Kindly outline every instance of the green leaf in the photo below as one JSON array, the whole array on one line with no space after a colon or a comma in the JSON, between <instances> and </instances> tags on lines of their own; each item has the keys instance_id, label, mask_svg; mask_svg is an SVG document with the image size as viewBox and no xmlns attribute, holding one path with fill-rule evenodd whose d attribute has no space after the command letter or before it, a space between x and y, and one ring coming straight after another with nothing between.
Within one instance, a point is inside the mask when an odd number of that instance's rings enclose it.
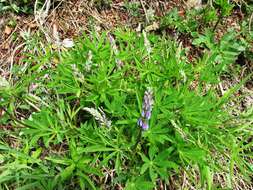
<instances>
[{"instance_id":1,"label":"green leaf","mask_svg":"<svg viewBox=\"0 0 253 190\"><path fill-rule=\"evenodd\" d=\"M120 157L120 153L118 153L116 157L115 168L117 173L120 173L121 162Z\"/></svg>"},{"instance_id":2,"label":"green leaf","mask_svg":"<svg viewBox=\"0 0 253 190\"><path fill-rule=\"evenodd\" d=\"M88 176L80 172L77 173L77 174L86 181L89 186L92 190L96 190L95 184L92 182Z\"/></svg>"},{"instance_id":3,"label":"green leaf","mask_svg":"<svg viewBox=\"0 0 253 190\"><path fill-rule=\"evenodd\" d=\"M132 178L135 180L130 181L129 180L126 184L125 190L152 190L154 187L154 183L149 181L148 181L142 177L138 177L136 178Z\"/></svg>"},{"instance_id":4,"label":"green leaf","mask_svg":"<svg viewBox=\"0 0 253 190\"><path fill-rule=\"evenodd\" d=\"M119 125L127 125L128 123L128 125L132 124L136 124L137 126L137 119L132 119L130 120L119 120L114 124Z\"/></svg>"},{"instance_id":5,"label":"green leaf","mask_svg":"<svg viewBox=\"0 0 253 190\"><path fill-rule=\"evenodd\" d=\"M141 168L140 173L141 175L144 174L149 167L151 165L148 163L144 163Z\"/></svg>"},{"instance_id":6,"label":"green leaf","mask_svg":"<svg viewBox=\"0 0 253 190\"><path fill-rule=\"evenodd\" d=\"M149 174L152 181L153 182L155 182L158 176L154 169L151 167L149 167Z\"/></svg>"},{"instance_id":7,"label":"green leaf","mask_svg":"<svg viewBox=\"0 0 253 190\"><path fill-rule=\"evenodd\" d=\"M103 164L107 164L109 160L113 158L116 154L119 154L116 152L114 152L108 155L108 156L104 158L102 162Z\"/></svg>"},{"instance_id":8,"label":"green leaf","mask_svg":"<svg viewBox=\"0 0 253 190\"><path fill-rule=\"evenodd\" d=\"M180 166L176 163L171 161L165 160L161 161L163 160L160 161L155 163L159 166L165 168L173 169L177 170L179 167Z\"/></svg>"},{"instance_id":9,"label":"green leaf","mask_svg":"<svg viewBox=\"0 0 253 190\"><path fill-rule=\"evenodd\" d=\"M53 162L54 163L66 165L70 165L72 161L72 160L67 159L59 158L46 157L45 159Z\"/></svg>"},{"instance_id":10,"label":"green leaf","mask_svg":"<svg viewBox=\"0 0 253 190\"><path fill-rule=\"evenodd\" d=\"M157 147L153 146L150 146L149 149L149 156L150 160L153 160L155 156L155 154L156 154L158 150Z\"/></svg>"},{"instance_id":11,"label":"green leaf","mask_svg":"<svg viewBox=\"0 0 253 190\"><path fill-rule=\"evenodd\" d=\"M140 153L140 155L141 157L144 162L149 163L150 162L149 158L144 155L145 154Z\"/></svg>"},{"instance_id":12,"label":"green leaf","mask_svg":"<svg viewBox=\"0 0 253 190\"><path fill-rule=\"evenodd\" d=\"M197 163L201 163L203 162L206 155L205 151L201 150L203 149L195 148L188 148L190 149L186 149L180 150L181 155L184 159L188 160L188 159Z\"/></svg>"},{"instance_id":13,"label":"green leaf","mask_svg":"<svg viewBox=\"0 0 253 190\"><path fill-rule=\"evenodd\" d=\"M80 153L85 153L100 152L108 152L117 150L114 148L110 148L103 145L91 145L93 146L89 146L85 148L79 148L79 153L82 154Z\"/></svg>"},{"instance_id":14,"label":"green leaf","mask_svg":"<svg viewBox=\"0 0 253 190\"><path fill-rule=\"evenodd\" d=\"M208 166L204 166L204 170L203 173L205 177L206 177L208 190L211 190L212 188L213 181L213 177L212 172L211 172L209 167Z\"/></svg>"},{"instance_id":15,"label":"green leaf","mask_svg":"<svg viewBox=\"0 0 253 190\"><path fill-rule=\"evenodd\" d=\"M32 158L38 158L40 155L42 151L42 148L38 148L36 151L32 152Z\"/></svg>"},{"instance_id":16,"label":"green leaf","mask_svg":"<svg viewBox=\"0 0 253 190\"><path fill-rule=\"evenodd\" d=\"M78 167L78 169L86 173L87 174L91 174L96 175L102 177L103 175L103 174L100 170L100 168L95 168L89 165L85 164L83 164L79 163L77 167Z\"/></svg>"},{"instance_id":17,"label":"green leaf","mask_svg":"<svg viewBox=\"0 0 253 190\"><path fill-rule=\"evenodd\" d=\"M72 165L69 166L64 169L60 174L62 180L64 181L72 176L74 171L76 167L73 163Z\"/></svg>"},{"instance_id":18,"label":"green leaf","mask_svg":"<svg viewBox=\"0 0 253 190\"><path fill-rule=\"evenodd\" d=\"M20 187L15 188L15 190L26 190L31 189L38 188L40 185L38 181L24 185Z\"/></svg>"},{"instance_id":19,"label":"green leaf","mask_svg":"<svg viewBox=\"0 0 253 190\"><path fill-rule=\"evenodd\" d=\"M171 154L172 152L175 148L172 146L171 147L159 153L155 160L160 161L167 160Z\"/></svg>"}]
</instances>

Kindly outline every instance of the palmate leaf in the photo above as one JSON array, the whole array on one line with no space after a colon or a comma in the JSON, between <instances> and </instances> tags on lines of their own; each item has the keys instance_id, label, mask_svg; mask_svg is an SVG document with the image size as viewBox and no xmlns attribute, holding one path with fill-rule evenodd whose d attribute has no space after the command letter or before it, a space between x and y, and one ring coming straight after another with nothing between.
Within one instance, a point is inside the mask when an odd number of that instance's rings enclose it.
<instances>
[{"instance_id":1,"label":"palmate leaf","mask_svg":"<svg viewBox=\"0 0 253 190\"><path fill-rule=\"evenodd\" d=\"M154 162L155 162L157 166L164 168L171 169L175 169L176 171L179 167L177 163L169 159L173 159L173 156L171 155L173 150L174 150L174 147L171 147L159 153L154 160Z\"/></svg>"},{"instance_id":2,"label":"palmate leaf","mask_svg":"<svg viewBox=\"0 0 253 190\"><path fill-rule=\"evenodd\" d=\"M171 141L171 138L167 135L170 130L170 129L160 126L156 125L158 126L151 127L150 130L143 134L143 138L144 137L148 138L149 142L151 142L153 144L159 143L164 144L166 142Z\"/></svg>"},{"instance_id":3,"label":"palmate leaf","mask_svg":"<svg viewBox=\"0 0 253 190\"><path fill-rule=\"evenodd\" d=\"M22 130L23 134L26 135L30 135L32 138L32 143L35 143L40 137L43 138L44 144L48 147L50 142L54 142L56 144L63 141L62 140L64 135L67 131L68 130L64 130L62 125L52 111L46 108L41 110L41 111L37 113L33 113L30 118L24 121L24 123L27 127L23 129Z\"/></svg>"},{"instance_id":4,"label":"palmate leaf","mask_svg":"<svg viewBox=\"0 0 253 190\"><path fill-rule=\"evenodd\" d=\"M73 94L77 95L80 94L81 90L80 87L80 83L77 79L75 74L73 73L75 72L71 66L73 66L69 64L59 64L57 67L57 69L52 77L52 80L48 86L56 90L57 94Z\"/></svg>"},{"instance_id":5,"label":"palmate leaf","mask_svg":"<svg viewBox=\"0 0 253 190\"><path fill-rule=\"evenodd\" d=\"M158 177L159 176L163 179L167 181L168 177L168 169L177 170L179 166L174 162L170 160L169 159L174 148L170 148L161 152L162 153L156 154L154 154L158 152L158 150L154 151L155 148L150 147L152 148L149 148L149 158L145 155L144 154L140 154L141 158L144 163L141 168L140 170L140 174L142 175L147 172L149 175L150 179L154 182Z\"/></svg>"}]
</instances>

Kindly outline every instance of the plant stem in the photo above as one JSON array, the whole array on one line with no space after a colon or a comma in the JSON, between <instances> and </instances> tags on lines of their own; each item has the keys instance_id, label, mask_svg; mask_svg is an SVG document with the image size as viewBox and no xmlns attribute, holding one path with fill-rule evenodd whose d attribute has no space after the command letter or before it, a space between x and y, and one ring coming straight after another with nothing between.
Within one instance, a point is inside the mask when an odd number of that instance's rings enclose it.
<instances>
[{"instance_id":1,"label":"plant stem","mask_svg":"<svg viewBox=\"0 0 253 190\"><path fill-rule=\"evenodd\" d=\"M214 33L216 29L221 20L222 20L223 16L221 15L220 15L213 29L213 31Z\"/></svg>"},{"instance_id":2,"label":"plant stem","mask_svg":"<svg viewBox=\"0 0 253 190\"><path fill-rule=\"evenodd\" d=\"M134 154L136 154L136 150L138 145L141 140L142 132L141 128L139 131L138 129L138 134L136 140L136 142L133 149L134 149Z\"/></svg>"}]
</instances>

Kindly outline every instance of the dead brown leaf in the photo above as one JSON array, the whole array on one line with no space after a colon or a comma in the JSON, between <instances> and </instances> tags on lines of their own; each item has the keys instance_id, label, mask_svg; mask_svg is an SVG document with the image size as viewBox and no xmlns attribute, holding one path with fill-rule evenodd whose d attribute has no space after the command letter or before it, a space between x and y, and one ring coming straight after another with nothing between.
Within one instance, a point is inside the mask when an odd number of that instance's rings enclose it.
<instances>
[{"instance_id":1,"label":"dead brown leaf","mask_svg":"<svg viewBox=\"0 0 253 190\"><path fill-rule=\"evenodd\" d=\"M12 30L12 28L8 26L6 26L4 30L4 34L9 35L11 34Z\"/></svg>"}]
</instances>

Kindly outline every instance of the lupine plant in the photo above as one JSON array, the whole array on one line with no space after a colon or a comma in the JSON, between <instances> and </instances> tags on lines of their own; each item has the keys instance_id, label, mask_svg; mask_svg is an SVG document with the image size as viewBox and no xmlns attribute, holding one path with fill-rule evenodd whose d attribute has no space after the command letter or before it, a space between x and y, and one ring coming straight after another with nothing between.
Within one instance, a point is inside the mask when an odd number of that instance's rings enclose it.
<instances>
[{"instance_id":1,"label":"lupine plant","mask_svg":"<svg viewBox=\"0 0 253 190\"><path fill-rule=\"evenodd\" d=\"M33 189L114 189L143 190L180 184L179 174L197 172L198 180L188 177L189 183L194 183L197 189L214 189L220 185L215 177L222 172L229 180L227 187L232 188L238 175L244 176L245 184L252 177L251 148L251 132L252 113L248 112L244 116L235 118L227 109L227 104L243 83L239 83L222 95L218 93L214 79L219 80L223 73L228 73L228 65L233 63L235 57L229 61L222 54L235 49L226 49L221 41L214 46L209 46L208 37L201 36L195 43L199 45L207 44L206 52L197 60L188 60L189 52L177 41L168 37L145 33L141 34L128 30L117 30L110 34L106 33L85 35L75 42L74 47L68 50L52 51L50 47L24 60L26 64L14 69L15 78L10 82L3 79L0 90L1 123L10 125L12 130L1 130L0 149L0 188ZM229 40L233 37L225 35L223 39L228 46L238 46L236 42ZM234 55L243 50L240 46Z\"/></svg>"}]
</instances>

